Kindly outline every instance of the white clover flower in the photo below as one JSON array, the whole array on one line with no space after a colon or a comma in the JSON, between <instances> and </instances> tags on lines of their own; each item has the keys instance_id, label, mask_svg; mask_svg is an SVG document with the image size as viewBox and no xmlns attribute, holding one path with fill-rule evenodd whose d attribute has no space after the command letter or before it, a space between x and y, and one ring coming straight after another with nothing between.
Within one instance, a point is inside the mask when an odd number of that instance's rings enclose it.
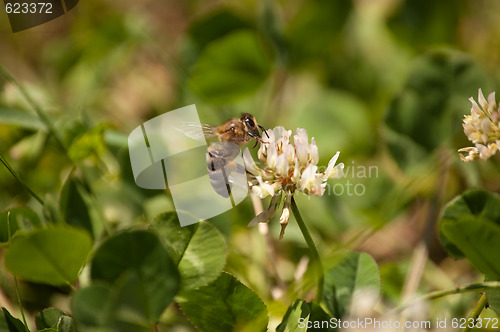
<instances>
[{"instance_id":1,"label":"white clover flower","mask_svg":"<svg viewBox=\"0 0 500 332\"><path fill-rule=\"evenodd\" d=\"M319 196L324 195L327 179L337 179L343 176L344 163L335 165L339 155L339 151L331 158L324 172L318 172L319 150L313 137L310 144L307 131L301 128L297 129L292 142L290 142L292 131L279 126L263 133L260 147L257 154L259 160L265 167L260 169L254 161L248 149L244 149L243 156L248 177L249 186L253 195L258 195L261 199L269 196L273 197L269 208L255 217L248 225L252 226L260 222L268 222L274 214L283 194L285 197L280 222L282 228L280 238L281 239L289 219L291 198L296 190L300 191L308 195Z\"/></svg>"},{"instance_id":2,"label":"white clover flower","mask_svg":"<svg viewBox=\"0 0 500 332\"><path fill-rule=\"evenodd\" d=\"M485 160L489 158L499 150L500 146L500 107L497 108L495 97L495 92L490 93L486 101L481 89L479 89L478 94L479 106L472 97L469 99L472 103L471 114L464 117L463 124L464 132L468 138L476 146L463 148L457 151L468 155L459 154L462 161L469 162L479 158Z\"/></svg>"}]
</instances>

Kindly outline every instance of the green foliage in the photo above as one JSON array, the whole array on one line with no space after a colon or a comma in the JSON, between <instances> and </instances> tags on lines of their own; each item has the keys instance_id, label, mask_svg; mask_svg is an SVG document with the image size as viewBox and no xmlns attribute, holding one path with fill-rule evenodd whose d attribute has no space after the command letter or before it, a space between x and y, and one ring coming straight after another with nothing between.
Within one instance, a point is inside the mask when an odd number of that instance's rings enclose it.
<instances>
[{"instance_id":1,"label":"green foliage","mask_svg":"<svg viewBox=\"0 0 500 332\"><path fill-rule=\"evenodd\" d=\"M485 86L487 79L481 68L466 55L455 51L445 50L436 50L423 55L416 62L402 91L393 99L387 111L385 122L390 131L387 136L389 151L401 167L406 169L425 160L433 150L450 142L453 136L461 131L461 120L470 107L467 100L464 96L477 96L477 87Z\"/></svg>"},{"instance_id":2,"label":"green foliage","mask_svg":"<svg viewBox=\"0 0 500 332\"><path fill-rule=\"evenodd\" d=\"M3 36L0 69L0 261L0 285L13 316L4 308L0 316L0 331L87 331L94 332L179 331L294 331L329 330L321 327L307 329L298 323L329 321L363 314L354 299L379 300L376 310L381 317L409 295L404 285L417 276L411 252L417 242L426 242L428 253L416 295L481 280L500 281L500 211L498 159L460 165L456 149L469 145L461 123L480 87L486 95L500 86L498 32L500 3L494 1L458 0L454 6L438 1L407 0L403 1L301 0L292 2L252 1L225 4L215 1L135 4L132 11L117 2L89 0L79 3L69 20L59 22L62 28L40 40L38 30ZM339 161L345 164L345 178L330 181L324 198L294 196L325 266L323 298L314 298L318 277L315 262L304 263L309 252L292 215L284 239L278 242L280 205L269 224L269 230L246 227L255 214L250 198L220 216L181 228L175 210L170 192L140 189L134 182L126 139L132 129L160 114L195 102L201 121L214 126L242 112L251 112L265 129L280 125L292 130L302 126L317 143L321 166L340 149ZM428 301L428 318L465 317L473 309L475 293ZM442 246L453 259L466 258L471 264L454 264L433 241L436 220L441 219L437 228ZM486 289L489 307L500 314L500 289ZM362 191L361 195L346 193L349 185ZM18 320L24 309L29 327ZM358 175L374 167L377 174ZM496 315L486 308L481 315ZM444 207L449 197L458 197ZM38 313L33 325L32 313Z\"/></svg>"},{"instance_id":3,"label":"green foliage","mask_svg":"<svg viewBox=\"0 0 500 332\"><path fill-rule=\"evenodd\" d=\"M37 130L45 130L43 124L37 116L33 114L25 112L26 111L16 109L0 108L0 123L9 125L18 126L26 129Z\"/></svg>"},{"instance_id":4,"label":"green foliage","mask_svg":"<svg viewBox=\"0 0 500 332\"><path fill-rule=\"evenodd\" d=\"M302 300L296 300L288 309L282 321L275 331L280 332L290 332L313 331L335 331L337 330L330 325L333 321L331 316L326 313L321 307L314 303L308 303Z\"/></svg>"},{"instance_id":5,"label":"green foliage","mask_svg":"<svg viewBox=\"0 0 500 332\"><path fill-rule=\"evenodd\" d=\"M207 100L216 103L226 103L253 93L262 85L270 73L271 63L259 41L257 35L250 30L242 30L233 32L215 41L205 48L202 52L190 75L189 84L196 93Z\"/></svg>"},{"instance_id":6,"label":"green foliage","mask_svg":"<svg viewBox=\"0 0 500 332\"><path fill-rule=\"evenodd\" d=\"M97 160L99 159L106 149L103 138L105 129L105 125L99 125L89 130L86 130L76 139L72 142L68 150L68 155L75 163L79 163L83 161L88 158L93 158Z\"/></svg>"},{"instance_id":7,"label":"green foliage","mask_svg":"<svg viewBox=\"0 0 500 332\"><path fill-rule=\"evenodd\" d=\"M486 280L500 280L500 244L498 240L500 236L500 196L484 190L470 190L452 200L445 208L439 225L441 242L447 251L455 258L467 258L473 266L485 275ZM500 314L500 290L488 290L487 294L490 305L496 312Z\"/></svg>"},{"instance_id":8,"label":"green foliage","mask_svg":"<svg viewBox=\"0 0 500 332\"><path fill-rule=\"evenodd\" d=\"M369 292L378 297L381 287L380 275L377 264L368 254L364 253L349 252L347 253L339 253L331 259L338 260L337 264L325 273L325 290L323 296L323 301L330 312L333 316L338 318L343 317L345 313L350 312L350 306L354 297L362 292Z\"/></svg>"},{"instance_id":9,"label":"green foliage","mask_svg":"<svg viewBox=\"0 0 500 332\"><path fill-rule=\"evenodd\" d=\"M38 331L49 332L76 332L75 325L73 318L68 316L67 314L56 308L48 308L39 313L36 317L36 327Z\"/></svg>"},{"instance_id":10,"label":"green foliage","mask_svg":"<svg viewBox=\"0 0 500 332\"><path fill-rule=\"evenodd\" d=\"M112 317L109 308L109 303L111 288L102 284L93 284L93 285L82 288L77 291L72 298L72 311L79 328L87 330L102 328L104 326L111 325Z\"/></svg>"},{"instance_id":11,"label":"green foliage","mask_svg":"<svg viewBox=\"0 0 500 332\"><path fill-rule=\"evenodd\" d=\"M64 221L68 224L86 230L89 234L93 235L92 225L88 209L83 196L85 193L83 183L70 176L64 185L61 192L59 204L61 216Z\"/></svg>"},{"instance_id":12,"label":"green foliage","mask_svg":"<svg viewBox=\"0 0 500 332\"><path fill-rule=\"evenodd\" d=\"M469 260L476 268L487 276L496 280L500 280L500 243L498 240L500 236L500 226L496 225L489 220L485 220L480 217L466 216L460 216L457 220L451 221L443 221L440 226L442 232Z\"/></svg>"},{"instance_id":13,"label":"green foliage","mask_svg":"<svg viewBox=\"0 0 500 332\"><path fill-rule=\"evenodd\" d=\"M180 280L177 268L160 241L155 234L145 231L126 231L111 237L101 244L95 253L91 265L91 276L94 281L104 281L114 285L113 294L117 306L129 307L133 310L150 324L154 324L171 301L179 287ZM141 301L134 301L134 296L138 297ZM118 299L123 300L122 304Z\"/></svg>"},{"instance_id":14,"label":"green foliage","mask_svg":"<svg viewBox=\"0 0 500 332\"><path fill-rule=\"evenodd\" d=\"M26 332L28 331L24 324L18 319L12 316L6 308L2 308L2 315L0 315L0 326L2 329L2 331L17 332Z\"/></svg>"},{"instance_id":15,"label":"green foliage","mask_svg":"<svg viewBox=\"0 0 500 332\"><path fill-rule=\"evenodd\" d=\"M497 195L484 190L469 190L448 203L443 212L440 225L440 239L445 249L455 258L462 258L467 256L453 243L458 242L460 246L460 240L451 240L444 230L447 226L449 230L456 229L455 224L461 219L473 220L476 218L480 220L488 221L493 224L500 226L500 197Z\"/></svg>"},{"instance_id":16,"label":"green foliage","mask_svg":"<svg viewBox=\"0 0 500 332\"><path fill-rule=\"evenodd\" d=\"M224 8L213 12L199 20L195 21L190 27L189 34L195 44L200 50L219 38L223 37L228 34L236 30L251 28L251 23L238 15L229 9Z\"/></svg>"},{"instance_id":17,"label":"green foliage","mask_svg":"<svg viewBox=\"0 0 500 332\"><path fill-rule=\"evenodd\" d=\"M460 21L460 14L465 10L466 6L465 1L459 0L454 2L454 6L448 6L445 2L409 0L400 3L401 8L391 17L388 23L389 27L394 35L400 42L408 44L412 47L425 47L429 44L451 44L455 42L456 36L456 28Z\"/></svg>"},{"instance_id":18,"label":"green foliage","mask_svg":"<svg viewBox=\"0 0 500 332\"><path fill-rule=\"evenodd\" d=\"M37 330L41 330L46 329L57 327L58 324L63 317L68 317L68 315L62 311L56 308L48 308L37 314L35 319Z\"/></svg>"},{"instance_id":19,"label":"green foliage","mask_svg":"<svg viewBox=\"0 0 500 332\"><path fill-rule=\"evenodd\" d=\"M76 332L75 326L74 322L72 318L68 316L61 316L59 321L57 325L57 332Z\"/></svg>"},{"instance_id":20,"label":"green foliage","mask_svg":"<svg viewBox=\"0 0 500 332\"><path fill-rule=\"evenodd\" d=\"M181 288L185 290L194 289L208 284L216 279L222 271L226 261L226 245L224 239L217 229L205 222L202 222L184 227L180 227L178 219L174 213L166 213L157 217L152 226L158 233L167 250L177 265L181 278Z\"/></svg>"},{"instance_id":21,"label":"green foliage","mask_svg":"<svg viewBox=\"0 0 500 332\"><path fill-rule=\"evenodd\" d=\"M15 235L17 231L28 231L43 227L42 226L40 219L36 213L29 208L24 207L20 207L1 212L0 215L0 244L5 245L9 240L9 232L11 237Z\"/></svg>"},{"instance_id":22,"label":"green foliage","mask_svg":"<svg viewBox=\"0 0 500 332\"><path fill-rule=\"evenodd\" d=\"M16 276L26 280L54 285L63 285L73 283L87 260L87 256L91 248L91 239L87 232L72 228L62 227L49 228L36 230L25 234L19 234L11 239L7 253L5 255L5 267Z\"/></svg>"},{"instance_id":23,"label":"green foliage","mask_svg":"<svg viewBox=\"0 0 500 332\"><path fill-rule=\"evenodd\" d=\"M282 321L275 331L280 332L300 332L307 331L307 325L302 325L304 327L299 327L299 322L302 321L306 324L309 320L310 313L310 309L309 304L302 300L296 300L288 309Z\"/></svg>"},{"instance_id":24,"label":"green foliage","mask_svg":"<svg viewBox=\"0 0 500 332\"><path fill-rule=\"evenodd\" d=\"M288 27L287 36L289 41L292 66L297 66L320 59L331 56L337 49L339 37L342 35L342 29L348 18L351 12L352 6L352 1L348 0L335 1L321 0L309 3L303 3L298 15L296 15Z\"/></svg>"},{"instance_id":25,"label":"green foliage","mask_svg":"<svg viewBox=\"0 0 500 332\"><path fill-rule=\"evenodd\" d=\"M230 274L224 273L212 283L195 290L186 291L183 295L183 299L179 301L182 309L191 321L202 331L211 331L215 330L226 331L240 331L251 327L251 331L265 331L267 325L268 319L266 306L256 294Z\"/></svg>"}]
</instances>

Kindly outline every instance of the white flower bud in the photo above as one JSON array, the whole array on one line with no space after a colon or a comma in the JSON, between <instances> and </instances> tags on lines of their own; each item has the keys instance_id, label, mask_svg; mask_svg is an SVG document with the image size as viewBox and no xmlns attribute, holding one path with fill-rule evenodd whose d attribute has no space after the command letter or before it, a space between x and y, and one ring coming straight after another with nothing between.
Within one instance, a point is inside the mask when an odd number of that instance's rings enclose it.
<instances>
[{"instance_id":1,"label":"white flower bud","mask_svg":"<svg viewBox=\"0 0 500 332\"><path fill-rule=\"evenodd\" d=\"M488 103L485 98L483 94L481 89L479 89L478 96L478 101L481 106L481 107L486 113L488 110Z\"/></svg>"},{"instance_id":2,"label":"white flower bud","mask_svg":"<svg viewBox=\"0 0 500 332\"><path fill-rule=\"evenodd\" d=\"M299 189L303 191L308 190L310 189L311 185L315 182L317 166L311 164L310 163L302 173L302 175L299 181Z\"/></svg>"},{"instance_id":3,"label":"white flower bud","mask_svg":"<svg viewBox=\"0 0 500 332\"><path fill-rule=\"evenodd\" d=\"M276 164L276 173L284 177L288 175L288 170L289 166L287 158L285 154L281 154L277 157Z\"/></svg>"},{"instance_id":4,"label":"white flower bud","mask_svg":"<svg viewBox=\"0 0 500 332\"><path fill-rule=\"evenodd\" d=\"M301 143L295 143L295 148L296 154L301 165L305 165L308 163L309 155L309 145L306 141L306 143L299 142Z\"/></svg>"},{"instance_id":5,"label":"white flower bud","mask_svg":"<svg viewBox=\"0 0 500 332\"><path fill-rule=\"evenodd\" d=\"M248 148L245 148L243 154L243 158L245 166L246 171L256 176L260 174L259 170L252 157Z\"/></svg>"},{"instance_id":6,"label":"white flower bud","mask_svg":"<svg viewBox=\"0 0 500 332\"><path fill-rule=\"evenodd\" d=\"M276 166L276 160L278 156L277 149L275 144L270 144L267 151L267 162L266 160L267 166L268 166L274 169Z\"/></svg>"},{"instance_id":7,"label":"white flower bud","mask_svg":"<svg viewBox=\"0 0 500 332\"><path fill-rule=\"evenodd\" d=\"M271 185L267 183L262 181L262 177L260 176L255 176L258 181L259 185L257 186L253 186L252 189L252 194L259 196L261 199L267 197L268 195L273 196L275 195L274 189Z\"/></svg>"},{"instance_id":8,"label":"white flower bud","mask_svg":"<svg viewBox=\"0 0 500 332\"><path fill-rule=\"evenodd\" d=\"M491 114L496 111L495 110L497 105L496 106L495 92L491 92L488 96L488 102L489 108L488 113Z\"/></svg>"},{"instance_id":9,"label":"white flower bud","mask_svg":"<svg viewBox=\"0 0 500 332\"><path fill-rule=\"evenodd\" d=\"M293 145L289 144L284 152L287 158L289 164L291 164L294 162L295 156L295 149Z\"/></svg>"},{"instance_id":10,"label":"white flower bud","mask_svg":"<svg viewBox=\"0 0 500 332\"><path fill-rule=\"evenodd\" d=\"M315 165L319 162L319 153L318 148L314 139L314 138L315 137L311 138L310 151L310 155L311 163Z\"/></svg>"}]
</instances>

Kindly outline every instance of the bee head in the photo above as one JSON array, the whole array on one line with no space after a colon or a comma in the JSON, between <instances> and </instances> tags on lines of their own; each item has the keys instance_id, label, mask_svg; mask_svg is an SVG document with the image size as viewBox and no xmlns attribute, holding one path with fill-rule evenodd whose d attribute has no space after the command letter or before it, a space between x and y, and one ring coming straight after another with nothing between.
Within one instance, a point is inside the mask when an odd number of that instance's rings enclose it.
<instances>
[{"instance_id":1,"label":"bee head","mask_svg":"<svg viewBox=\"0 0 500 332\"><path fill-rule=\"evenodd\" d=\"M259 125L258 125L254 116L248 113L243 113L240 119L244 124L245 125L247 134L251 137L256 139L256 142L254 146L254 148L258 141L262 143L262 140L261 135L259 131L259 127L263 132L265 132L265 128Z\"/></svg>"}]
</instances>

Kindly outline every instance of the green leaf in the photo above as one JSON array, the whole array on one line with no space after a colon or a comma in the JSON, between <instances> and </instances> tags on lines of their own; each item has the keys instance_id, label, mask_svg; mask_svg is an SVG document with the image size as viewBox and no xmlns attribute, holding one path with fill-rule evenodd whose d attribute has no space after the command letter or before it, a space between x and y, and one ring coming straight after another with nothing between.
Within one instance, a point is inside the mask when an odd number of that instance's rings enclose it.
<instances>
[{"instance_id":1,"label":"green leaf","mask_svg":"<svg viewBox=\"0 0 500 332\"><path fill-rule=\"evenodd\" d=\"M301 300L296 300L288 309L282 321L275 331L280 332L301 332L307 331L307 324L309 320L310 312L309 305L305 301Z\"/></svg>"},{"instance_id":2,"label":"green leaf","mask_svg":"<svg viewBox=\"0 0 500 332\"><path fill-rule=\"evenodd\" d=\"M489 307L499 316L500 316L500 290L496 289L490 289L486 291L486 293Z\"/></svg>"},{"instance_id":3,"label":"green leaf","mask_svg":"<svg viewBox=\"0 0 500 332\"><path fill-rule=\"evenodd\" d=\"M397 42L417 51L422 48L427 48L431 45L436 44L446 44L448 45L456 43L458 38L456 28L461 22L463 13L467 11L467 2L463 0L454 1L454 6L449 7L446 3L438 1L416 1L405 1L398 4L400 8L394 11L394 15L387 22L391 33L397 38Z\"/></svg>"},{"instance_id":4,"label":"green leaf","mask_svg":"<svg viewBox=\"0 0 500 332\"><path fill-rule=\"evenodd\" d=\"M202 97L214 103L222 104L227 103L254 93L264 82L270 74L271 62L261 46L255 33L249 30L242 30L233 32L224 37L213 42L204 49L194 67L188 83L193 90Z\"/></svg>"},{"instance_id":5,"label":"green leaf","mask_svg":"<svg viewBox=\"0 0 500 332\"><path fill-rule=\"evenodd\" d=\"M144 286L142 281L138 277L136 273L130 272L124 272L112 286L101 284L94 284L88 287L82 289L75 293L72 302L72 306L73 314L78 330L102 332L106 331L135 332L143 331L146 332L151 331L154 324L149 321L148 314L148 299L144 291Z\"/></svg>"},{"instance_id":6,"label":"green leaf","mask_svg":"<svg viewBox=\"0 0 500 332\"><path fill-rule=\"evenodd\" d=\"M178 290L180 282L179 274L176 266L156 235L147 231L131 231L118 234L106 240L97 250L91 263L91 276L93 280L102 280L112 284L121 278L122 289L131 288L133 292L140 292L147 320L152 324L157 321ZM125 293L119 296L126 296Z\"/></svg>"},{"instance_id":7,"label":"green leaf","mask_svg":"<svg viewBox=\"0 0 500 332\"><path fill-rule=\"evenodd\" d=\"M183 298L179 301L181 308L192 322L202 331L240 331L246 329L249 331L265 331L268 320L266 306L258 296L234 277L226 273L222 273L217 280L207 286L203 286L196 290L191 290L184 293Z\"/></svg>"},{"instance_id":8,"label":"green leaf","mask_svg":"<svg viewBox=\"0 0 500 332\"><path fill-rule=\"evenodd\" d=\"M56 308L47 308L42 311L36 315L35 321L37 329L38 330L39 330L56 327L59 321L62 316L67 316L67 314L60 310Z\"/></svg>"},{"instance_id":9,"label":"green leaf","mask_svg":"<svg viewBox=\"0 0 500 332\"><path fill-rule=\"evenodd\" d=\"M471 263L477 269L484 274L491 280L500 280L500 240L500 226L488 220L478 216L463 215L456 220L445 220L441 222L440 227L441 231L463 254Z\"/></svg>"},{"instance_id":10,"label":"green leaf","mask_svg":"<svg viewBox=\"0 0 500 332\"><path fill-rule=\"evenodd\" d=\"M225 8L212 12L208 15L192 23L189 29L189 33L195 44L201 49L208 45L219 38L220 38L235 30L251 28L251 24L231 11Z\"/></svg>"},{"instance_id":11,"label":"green leaf","mask_svg":"<svg viewBox=\"0 0 500 332\"><path fill-rule=\"evenodd\" d=\"M475 216L489 220L500 226L500 195L483 190L474 189L467 191L461 195L456 197L446 205L442 215L439 230L440 230L439 234L441 243L451 256L457 259L464 257L464 253L455 245L449 240L447 236L443 233L441 225L445 222L455 222L462 217L467 216Z\"/></svg>"},{"instance_id":12,"label":"green leaf","mask_svg":"<svg viewBox=\"0 0 500 332\"><path fill-rule=\"evenodd\" d=\"M72 317L67 316L62 316L59 321L57 325L57 332L74 332L76 331L74 322Z\"/></svg>"},{"instance_id":13,"label":"green leaf","mask_svg":"<svg viewBox=\"0 0 500 332\"><path fill-rule=\"evenodd\" d=\"M307 303L301 300L296 300L288 309L282 321L275 331L280 332L290 332L313 331L337 331L332 325L336 322L331 320L331 318L321 307L314 303Z\"/></svg>"},{"instance_id":14,"label":"green leaf","mask_svg":"<svg viewBox=\"0 0 500 332\"><path fill-rule=\"evenodd\" d=\"M366 291L373 292L378 296L380 293L381 285L380 276L377 264L368 254L364 253L349 252L336 255L340 259L339 263L332 268L326 273L323 300L328 310L337 318L343 317L348 312L353 299L360 292Z\"/></svg>"},{"instance_id":15,"label":"green leaf","mask_svg":"<svg viewBox=\"0 0 500 332\"><path fill-rule=\"evenodd\" d=\"M420 57L413 68L403 89L389 105L385 120L387 126L393 134L387 137L389 151L402 169L408 169L439 146L446 144L455 136L463 138L462 125L463 115L469 112L470 104L468 97L477 95L477 87L484 87L487 81L487 77L480 67L464 54L455 51L445 50L435 50ZM404 146L408 146L409 151L405 151Z\"/></svg>"},{"instance_id":16,"label":"green leaf","mask_svg":"<svg viewBox=\"0 0 500 332\"><path fill-rule=\"evenodd\" d=\"M104 132L106 128L105 124L101 124L87 131L77 138L73 140L68 150L68 154L71 159L72 160L77 163L81 162L90 157L96 159L97 159L103 154L106 149L104 141Z\"/></svg>"},{"instance_id":17,"label":"green leaf","mask_svg":"<svg viewBox=\"0 0 500 332\"><path fill-rule=\"evenodd\" d=\"M92 244L90 236L84 231L77 229L66 227L59 227L55 228L42 229L23 235L16 236L11 240L9 248L5 256L5 265L14 275L28 281L38 282L53 285L63 285L71 283L75 281L82 267L85 263Z\"/></svg>"},{"instance_id":18,"label":"green leaf","mask_svg":"<svg viewBox=\"0 0 500 332\"><path fill-rule=\"evenodd\" d=\"M0 318L0 325L3 329L0 331L17 332L25 332L29 331L22 322L18 319L12 316L6 308L2 308L3 313Z\"/></svg>"},{"instance_id":19,"label":"green leaf","mask_svg":"<svg viewBox=\"0 0 500 332\"><path fill-rule=\"evenodd\" d=\"M316 93L312 93L306 96L301 96L301 101L290 106L298 115L297 122L301 124L304 128L315 128L314 136L318 146L325 155L324 157L333 155L340 150L344 154L352 153L361 154L372 150L376 140L374 139L375 135L369 121L369 114L370 110L355 96L342 92L331 90L321 90ZM311 117L311 110L314 110L315 116ZM349 112L342 111L349 108ZM350 134L356 131L356 135ZM329 142L335 142L335 144L329 144Z\"/></svg>"},{"instance_id":20,"label":"green leaf","mask_svg":"<svg viewBox=\"0 0 500 332\"><path fill-rule=\"evenodd\" d=\"M352 8L352 1L340 1L321 0L317 1L307 1L302 3L302 7L297 11L295 16L288 25L288 29L287 34L290 46L290 53L292 66L299 66L311 61L329 57L334 51L338 51L336 40L338 40L343 31L343 27L347 20L350 16ZM327 60L331 62L331 58Z\"/></svg>"},{"instance_id":21,"label":"green leaf","mask_svg":"<svg viewBox=\"0 0 500 332\"><path fill-rule=\"evenodd\" d=\"M500 266L498 262L499 256L495 248L500 248L495 239L490 237L500 234L500 195L483 190L474 189L468 191L449 202L445 208L439 226L439 235L441 243L451 256L457 259L466 257L478 270L485 274L487 280L500 280ZM487 290L489 306L498 314L500 314L500 290Z\"/></svg>"},{"instance_id":22,"label":"green leaf","mask_svg":"<svg viewBox=\"0 0 500 332\"><path fill-rule=\"evenodd\" d=\"M74 316L78 329L87 331L92 329L105 326L108 324L109 306L109 301L111 290L107 285L93 284L93 285L80 289L73 295L71 304L73 316Z\"/></svg>"},{"instance_id":23,"label":"green leaf","mask_svg":"<svg viewBox=\"0 0 500 332\"><path fill-rule=\"evenodd\" d=\"M0 244L4 244L8 242L9 238L8 236L10 227L10 232L11 238L19 230L25 231L29 231L43 227L38 215L34 211L29 208L25 207L21 207L19 208L14 208L0 213ZM10 225L8 224L10 218ZM9 216L10 211L10 217Z\"/></svg>"},{"instance_id":24,"label":"green leaf","mask_svg":"<svg viewBox=\"0 0 500 332\"><path fill-rule=\"evenodd\" d=\"M35 130L45 130L45 127L39 118L39 117L34 114L28 113L24 111L20 110L10 109L4 108L0 108L0 124L19 126L23 128Z\"/></svg>"},{"instance_id":25,"label":"green leaf","mask_svg":"<svg viewBox=\"0 0 500 332\"><path fill-rule=\"evenodd\" d=\"M181 227L175 213L171 212L159 215L155 220L152 228L157 231L160 238L171 256L177 264L181 277L181 288L185 290L197 288L206 285L216 279L220 274L226 262L226 245L223 237L217 229L211 225L205 222L200 222L189 226Z\"/></svg>"},{"instance_id":26,"label":"green leaf","mask_svg":"<svg viewBox=\"0 0 500 332\"><path fill-rule=\"evenodd\" d=\"M145 284L135 272L127 272L120 276L113 286L110 296L109 316L108 320L115 331L126 332L147 332L152 330L162 312L164 311L170 302L171 297L169 294L169 302L162 302L157 298L155 299L145 288ZM152 312L151 308L157 312Z\"/></svg>"},{"instance_id":27,"label":"green leaf","mask_svg":"<svg viewBox=\"0 0 500 332\"><path fill-rule=\"evenodd\" d=\"M59 205L56 199L53 195L49 194L47 194L44 199L44 203L42 212L44 220L45 220L49 223L54 224L64 223L60 214L58 206Z\"/></svg>"},{"instance_id":28,"label":"green leaf","mask_svg":"<svg viewBox=\"0 0 500 332\"><path fill-rule=\"evenodd\" d=\"M84 198L85 189L83 183L70 176L65 183L61 191L59 205L61 216L66 223L73 226L83 228L93 235L93 230L90 216L88 208Z\"/></svg>"},{"instance_id":29,"label":"green leaf","mask_svg":"<svg viewBox=\"0 0 500 332\"><path fill-rule=\"evenodd\" d=\"M310 309L311 310L310 321L316 322L307 331L336 331L338 330L331 325L337 321L333 321L331 316L324 311L320 306L314 303L309 303ZM329 322L327 326L325 322Z\"/></svg>"},{"instance_id":30,"label":"green leaf","mask_svg":"<svg viewBox=\"0 0 500 332\"><path fill-rule=\"evenodd\" d=\"M49 308L44 310L37 315L35 320L37 329L39 331L43 331L70 332L74 332L75 328L73 318L69 317L66 313L56 308Z\"/></svg>"}]
</instances>

